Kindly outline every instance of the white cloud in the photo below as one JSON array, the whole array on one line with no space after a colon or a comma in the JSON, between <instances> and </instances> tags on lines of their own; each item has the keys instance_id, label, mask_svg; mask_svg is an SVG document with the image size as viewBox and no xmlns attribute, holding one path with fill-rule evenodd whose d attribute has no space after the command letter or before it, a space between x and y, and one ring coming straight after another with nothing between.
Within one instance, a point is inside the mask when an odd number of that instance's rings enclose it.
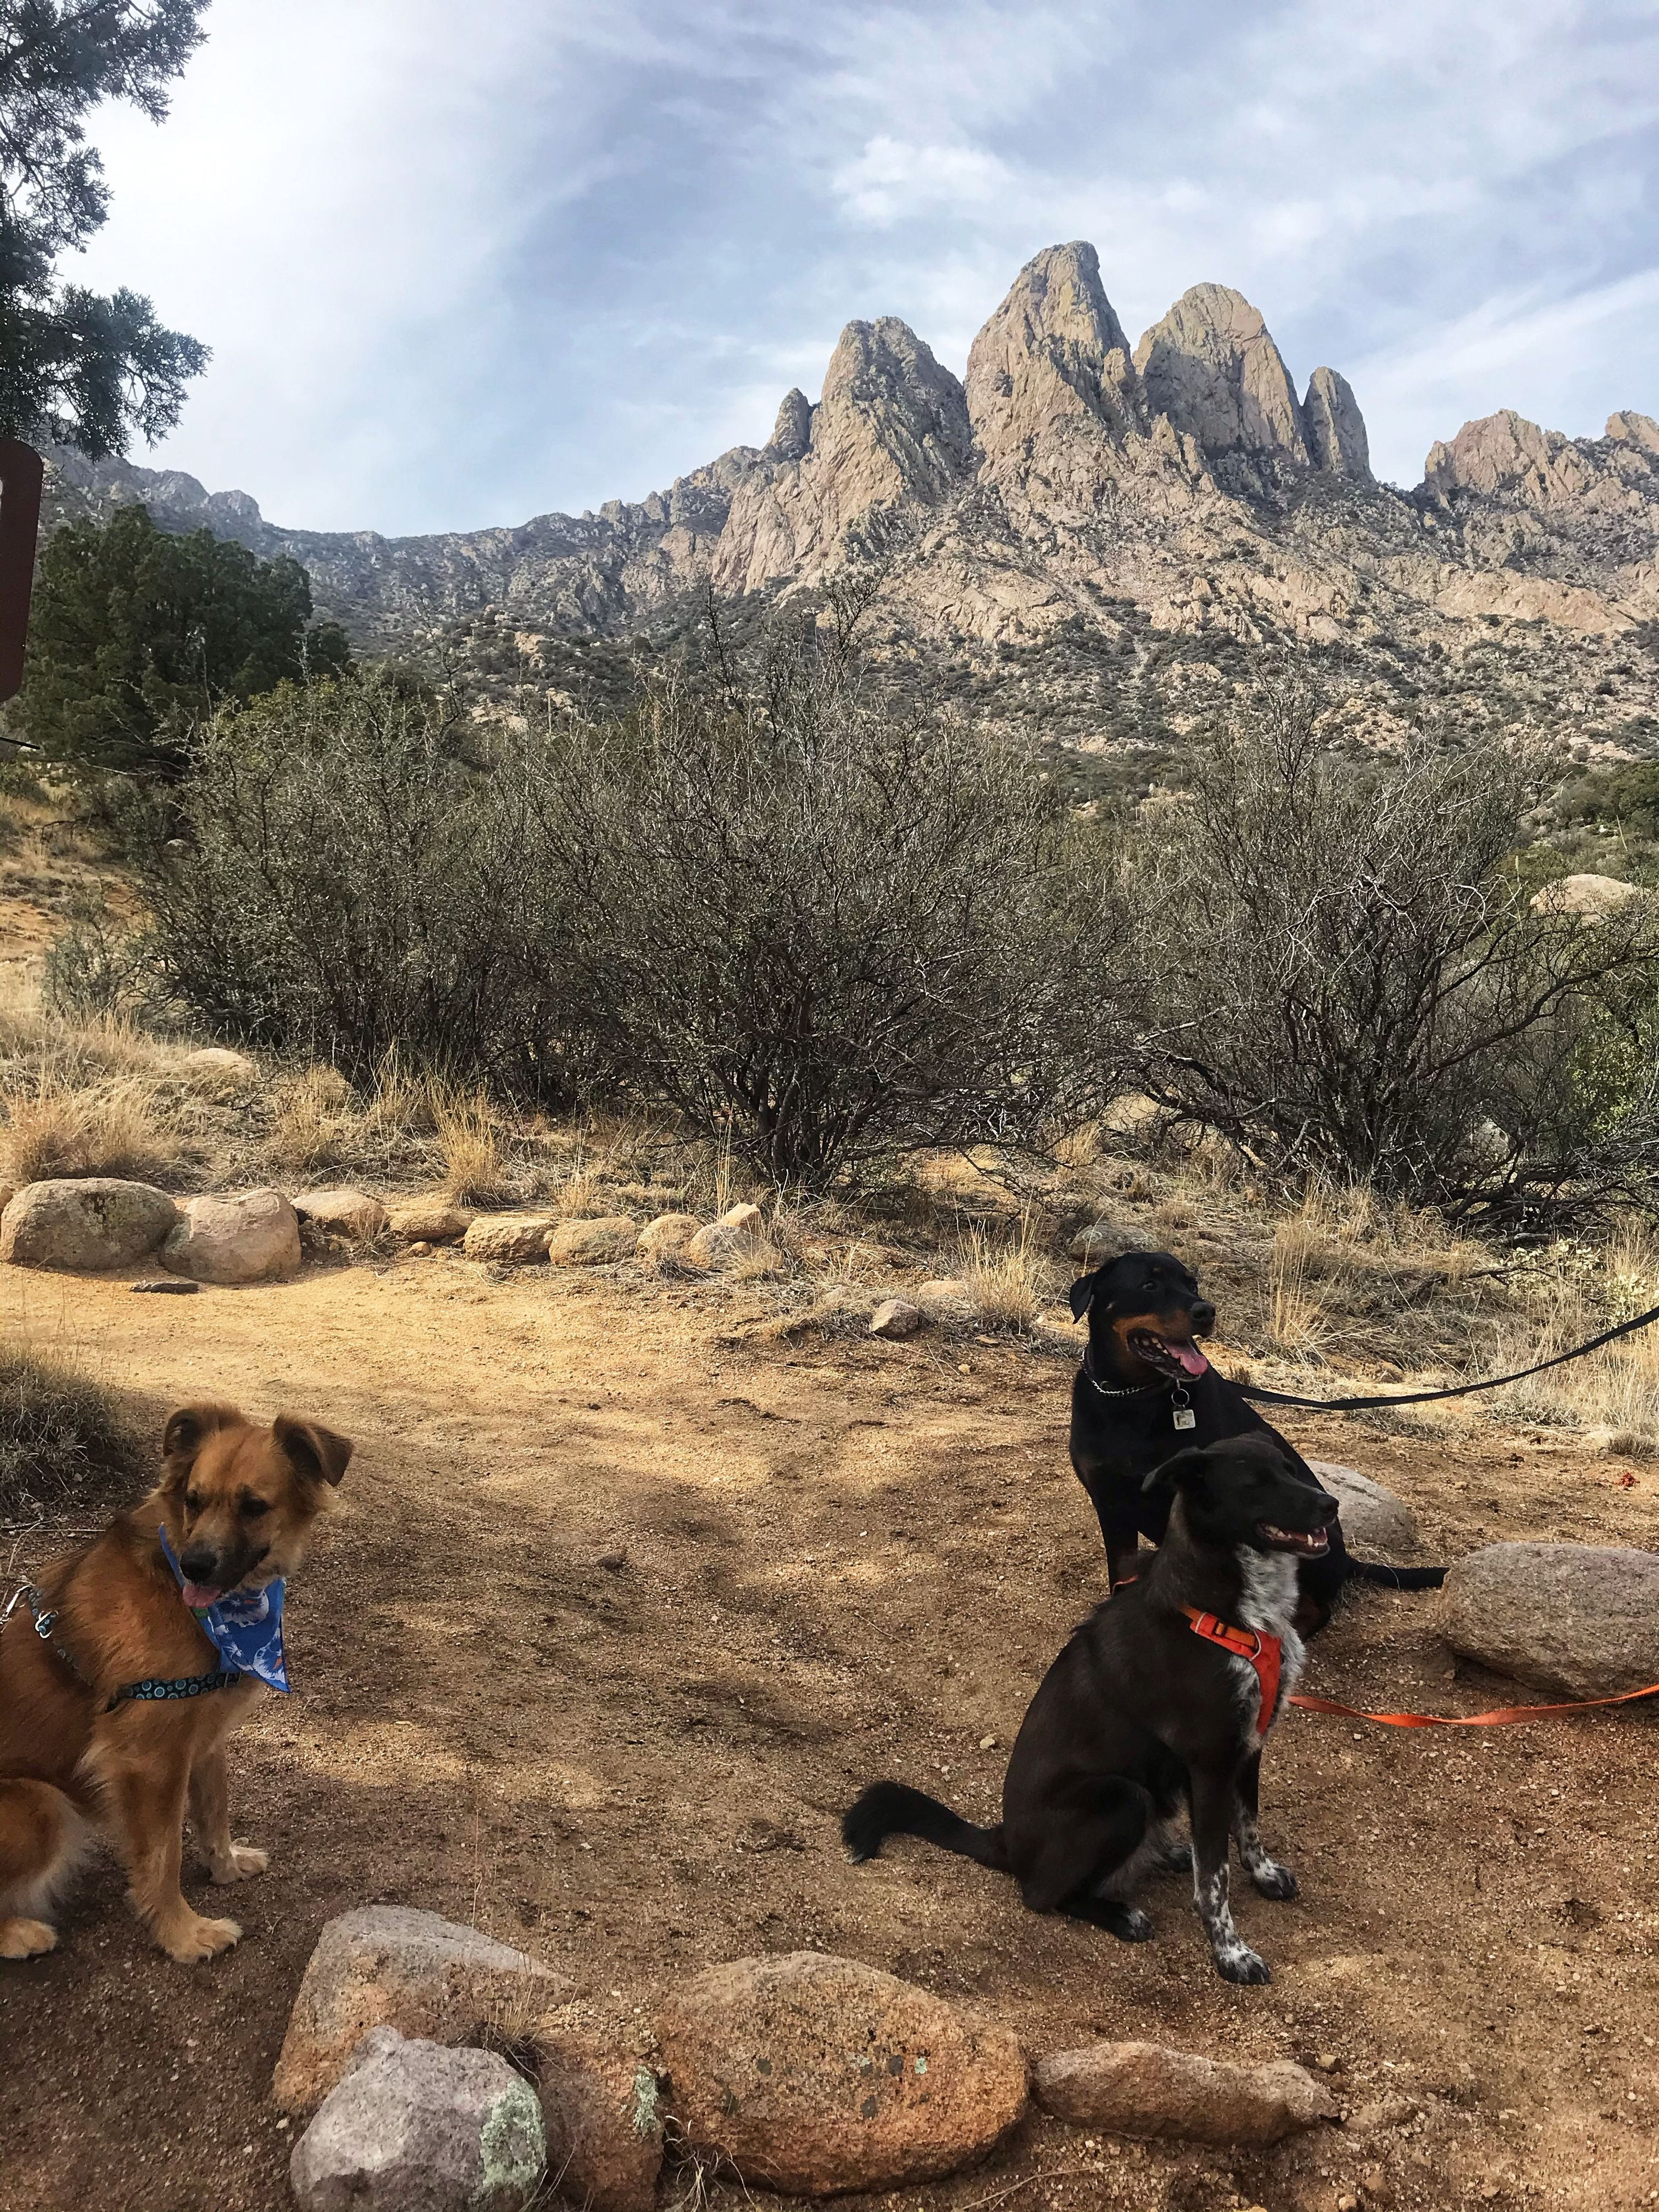
<instances>
[{"instance_id":1,"label":"white cloud","mask_svg":"<svg viewBox=\"0 0 1659 2212\"><path fill-rule=\"evenodd\" d=\"M821 0L810 10L761 0L215 0L203 49L164 127L113 112L102 127L116 213L87 261L94 282L133 283L216 352L165 456L215 486L244 487L282 521L400 530L475 525L642 493L738 440L760 441L788 383L815 392L840 325L854 315L902 314L958 369L975 331L1030 253L1060 238L1090 236L1132 336L1192 282L1219 279L1255 300L1299 375L1328 361L1355 381L1382 469L1413 478L1429 439L1505 404L1582 431L1620 404L1659 411L1659 309L1649 288L1659 24L1651 0L1410 0L1356 13L1350 0L1275 0L1242 10L1217 0Z\"/></svg>"}]
</instances>

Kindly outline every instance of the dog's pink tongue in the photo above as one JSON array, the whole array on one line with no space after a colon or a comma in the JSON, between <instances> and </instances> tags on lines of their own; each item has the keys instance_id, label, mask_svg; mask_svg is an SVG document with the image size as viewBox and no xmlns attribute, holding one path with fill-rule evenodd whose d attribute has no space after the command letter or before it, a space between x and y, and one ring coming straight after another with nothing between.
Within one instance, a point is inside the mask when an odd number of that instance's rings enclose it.
<instances>
[{"instance_id":1,"label":"dog's pink tongue","mask_svg":"<svg viewBox=\"0 0 1659 2212\"><path fill-rule=\"evenodd\" d=\"M181 1586L181 1595L188 1608L195 1612L205 1612L217 1603L223 1595L222 1590L215 1587L204 1586L186 1580Z\"/></svg>"},{"instance_id":2,"label":"dog's pink tongue","mask_svg":"<svg viewBox=\"0 0 1659 2212\"><path fill-rule=\"evenodd\" d=\"M1167 1346L1186 1373L1195 1377L1202 1375L1207 1370L1207 1360L1194 1343L1170 1342Z\"/></svg>"}]
</instances>

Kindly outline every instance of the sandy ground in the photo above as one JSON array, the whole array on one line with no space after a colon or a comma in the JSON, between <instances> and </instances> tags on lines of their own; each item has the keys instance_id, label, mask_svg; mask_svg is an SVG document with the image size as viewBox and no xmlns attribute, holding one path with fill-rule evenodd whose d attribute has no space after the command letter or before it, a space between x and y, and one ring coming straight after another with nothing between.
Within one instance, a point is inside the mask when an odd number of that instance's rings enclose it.
<instances>
[{"instance_id":1,"label":"sandy ground","mask_svg":"<svg viewBox=\"0 0 1659 2212\"><path fill-rule=\"evenodd\" d=\"M94 1866L64 1917L58 1954L0 1971L0 2204L6 2212L245 2212L285 2205L289 2142L267 2094L289 2002L318 1929L332 1913L374 1899L413 1904L477 1923L555 1964L582 2008L623 2019L648 2050L653 2001L706 1963L811 1945L872 1961L1012 2021L1035 2051L1104 2035L1164 2038L1216 2056L1327 2057L1349 2123L1258 2157L1097 2142L1040 2118L990 2168L886 2205L1156 2208L1548 2205L1606 2212L1659 2199L1659 1916L1654 1899L1659 1715L1651 1709L1491 1731L1400 1733L1297 1713L1276 1732L1264 1771L1267 1836L1302 1875L1299 1904L1243 1899L1241 1925L1275 1971L1271 1989L1236 1990L1212 1974L1182 1884L1158 1886L1158 1942L1139 1947L1023 1912L1012 1884L910 1844L864 1869L844 1863L835 1820L858 1785L893 1772L989 1815L1006 1746L1043 1668L1103 1581L1097 1533L1064 1457L1067 1365L1011 1343L928 1336L905 1346L813 1338L756 1351L720 1345L731 1304L652 1279L524 1273L502 1284L452 1256L309 1273L290 1286L172 1299L3 1270L0 1325L77 1356L155 1406L210 1396L315 1415L355 1437L360 1450L290 1603L293 1698L269 1700L231 1747L235 1832L273 1849L272 1872L234 1893L244 1942L204 1968L179 1969L140 1938L112 1868ZM1298 1443L1374 1474L1418 1506L1431 1556L1523 1533L1659 1546L1656 1474L1485 1430L1453 1445L1406 1439L1336 1418L1296 1417ZM1434 1600L1364 1592L1319 1643L1305 1686L1357 1703L1468 1712L1515 1698L1515 1686L1455 1668L1431 1632Z\"/></svg>"}]
</instances>

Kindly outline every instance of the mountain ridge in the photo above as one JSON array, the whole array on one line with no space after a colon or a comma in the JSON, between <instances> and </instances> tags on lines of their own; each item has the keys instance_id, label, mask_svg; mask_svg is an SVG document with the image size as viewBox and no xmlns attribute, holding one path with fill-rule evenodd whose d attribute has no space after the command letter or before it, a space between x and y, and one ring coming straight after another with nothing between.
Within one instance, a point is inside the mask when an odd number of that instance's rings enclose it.
<instances>
[{"instance_id":1,"label":"mountain ridge","mask_svg":"<svg viewBox=\"0 0 1659 2212\"><path fill-rule=\"evenodd\" d=\"M210 494L185 475L53 456L52 514L98 513L137 496L169 528L204 526L307 567L318 604L371 650L407 651L422 639L509 626L532 682L554 639L629 637L696 592L773 596L821 587L844 568L878 560L889 632L924 659L957 659L988 678L1007 653L1066 658L1079 637L1114 652L1127 635L1141 659L1161 640L1188 640L1196 665L1291 640L1352 663L1387 721L1402 705L1394 659L1477 664L1498 630L1525 662L1504 711L1510 720L1577 715L1584 744L1638 751L1659 742L1652 713L1659 627L1659 423L1630 409L1613 413L1601 440L1571 439L1502 409L1432 446L1419 486L1404 491L1375 479L1360 403L1340 371L1322 364L1299 394L1261 313L1238 292L1211 282L1193 287L1132 346L1104 289L1094 247L1075 240L1033 256L975 339L960 380L896 317L849 323L833 351L817 402L790 392L764 447L737 446L643 500L478 531L388 537L279 528L243 493ZM1097 652L1081 689L1058 665L1036 688L1073 742L1091 741L1088 696L1103 697Z\"/></svg>"}]
</instances>

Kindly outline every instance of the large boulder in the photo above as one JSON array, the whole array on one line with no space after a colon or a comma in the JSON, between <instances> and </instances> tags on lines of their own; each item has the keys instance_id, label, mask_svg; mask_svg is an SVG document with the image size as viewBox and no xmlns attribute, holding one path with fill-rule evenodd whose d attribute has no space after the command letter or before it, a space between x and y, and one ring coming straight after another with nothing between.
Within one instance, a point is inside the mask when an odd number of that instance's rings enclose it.
<instances>
[{"instance_id":1,"label":"large boulder","mask_svg":"<svg viewBox=\"0 0 1659 2212\"><path fill-rule=\"evenodd\" d=\"M1659 1681L1659 1553L1541 1541L1489 1545L1453 1565L1440 1598L1440 1630L1455 1652L1565 1700L1612 1695Z\"/></svg>"},{"instance_id":2,"label":"large boulder","mask_svg":"<svg viewBox=\"0 0 1659 2212\"><path fill-rule=\"evenodd\" d=\"M1036 2063L1033 2084L1039 2103L1061 2119L1121 2135L1184 2137L1213 2143L1266 2146L1290 2133L1336 2116L1337 2106L1327 2085L1290 2060L1251 2066L1222 2063L1153 2043L1104 2042L1051 2055Z\"/></svg>"},{"instance_id":3,"label":"large boulder","mask_svg":"<svg viewBox=\"0 0 1659 2212\"><path fill-rule=\"evenodd\" d=\"M681 1255L702 1226L696 1216L682 1212L662 1213L649 1222L640 1233L637 1249L641 1257L655 1260Z\"/></svg>"},{"instance_id":4,"label":"large boulder","mask_svg":"<svg viewBox=\"0 0 1659 2212\"><path fill-rule=\"evenodd\" d=\"M804 1952L731 1963L704 1972L668 2003L659 2026L674 2115L695 2154L733 2167L744 2182L811 2196L885 2189L947 2175L987 2155L1025 2113L1026 2065L1016 2038L1004 2027L973 2021L932 1994L849 1959Z\"/></svg>"},{"instance_id":5,"label":"large boulder","mask_svg":"<svg viewBox=\"0 0 1659 2212\"><path fill-rule=\"evenodd\" d=\"M753 1256L762 1250L765 1240L763 1219L760 1209L750 1203L738 1203L726 1209L715 1221L697 1231L684 1246L684 1256L694 1265L711 1268Z\"/></svg>"},{"instance_id":6,"label":"large boulder","mask_svg":"<svg viewBox=\"0 0 1659 2212\"><path fill-rule=\"evenodd\" d=\"M130 1267L147 1258L161 1246L179 1221L178 1207L167 1194L147 1184L110 1178L65 1178L28 1183L9 1198L0 1218L0 1261L83 1272Z\"/></svg>"},{"instance_id":7,"label":"large boulder","mask_svg":"<svg viewBox=\"0 0 1659 2212\"><path fill-rule=\"evenodd\" d=\"M447 2047L428 2041L407 2039L384 2026L362 2039L345 2077L333 2088L290 2154L290 2185L301 2212L519 2212L537 2188L545 2166L545 2143L537 2093L498 2054L483 2049Z\"/></svg>"},{"instance_id":8,"label":"large boulder","mask_svg":"<svg viewBox=\"0 0 1659 2212\"><path fill-rule=\"evenodd\" d=\"M474 2039L489 2025L524 2023L557 2001L562 1984L547 1966L471 1929L414 1908L377 1905L351 1911L325 1924L297 1993L273 2078L272 2095L280 2108L295 2112L310 2111L339 2079L357 2042L372 2028L388 2024L404 2034L458 2043Z\"/></svg>"},{"instance_id":9,"label":"large boulder","mask_svg":"<svg viewBox=\"0 0 1659 2212\"><path fill-rule=\"evenodd\" d=\"M518 1265L546 1261L549 1240L557 1224L550 1217L517 1215L480 1215L466 1228L462 1248L467 1259L501 1265Z\"/></svg>"},{"instance_id":10,"label":"large boulder","mask_svg":"<svg viewBox=\"0 0 1659 2212\"><path fill-rule=\"evenodd\" d=\"M561 2198L593 2212L653 2212L664 2153L663 2118L656 2074L639 2057L592 2032L543 2026L532 2032L550 2171L558 2176Z\"/></svg>"},{"instance_id":11,"label":"large boulder","mask_svg":"<svg viewBox=\"0 0 1659 2212\"><path fill-rule=\"evenodd\" d=\"M387 1224L392 1234L404 1243L448 1243L463 1239L475 1218L470 1211L453 1206L437 1199L414 1200L391 1210Z\"/></svg>"},{"instance_id":12,"label":"large boulder","mask_svg":"<svg viewBox=\"0 0 1659 2212\"><path fill-rule=\"evenodd\" d=\"M216 1087L240 1088L260 1079L258 1065L245 1054L228 1048L209 1047L191 1050L185 1054L180 1066L188 1076Z\"/></svg>"},{"instance_id":13,"label":"large boulder","mask_svg":"<svg viewBox=\"0 0 1659 2212\"><path fill-rule=\"evenodd\" d=\"M388 1218L386 1208L374 1198L349 1187L309 1191L294 1200L295 1209L301 1222L309 1222L333 1236L355 1243L370 1243L386 1230Z\"/></svg>"},{"instance_id":14,"label":"large boulder","mask_svg":"<svg viewBox=\"0 0 1659 2212\"><path fill-rule=\"evenodd\" d=\"M298 1216L286 1195L273 1188L264 1188L233 1196L201 1196L189 1200L159 1255L165 1267L199 1282L230 1285L285 1279L298 1273L302 1260Z\"/></svg>"},{"instance_id":15,"label":"large boulder","mask_svg":"<svg viewBox=\"0 0 1659 2212\"><path fill-rule=\"evenodd\" d=\"M1349 1547L1358 1554L1389 1559L1414 1549L1419 1541L1418 1525L1412 1510L1396 1493L1358 1471L1339 1463L1309 1461L1310 1470L1338 1500L1344 1537Z\"/></svg>"},{"instance_id":16,"label":"large boulder","mask_svg":"<svg viewBox=\"0 0 1659 2212\"><path fill-rule=\"evenodd\" d=\"M547 1256L551 1265L593 1265L619 1261L635 1256L640 1237L640 1223L629 1216L568 1218L559 1224L548 1240Z\"/></svg>"},{"instance_id":17,"label":"large boulder","mask_svg":"<svg viewBox=\"0 0 1659 2212\"><path fill-rule=\"evenodd\" d=\"M1541 888L1530 902L1534 911L1544 914L1572 914L1591 921L1601 921L1644 895L1641 887L1626 880L1594 873L1580 873L1558 878Z\"/></svg>"},{"instance_id":18,"label":"large boulder","mask_svg":"<svg viewBox=\"0 0 1659 2212\"><path fill-rule=\"evenodd\" d=\"M1111 1220L1099 1219L1077 1231L1070 1239L1067 1249L1070 1256L1086 1271L1094 1271L1110 1261L1135 1248L1136 1240L1134 1232Z\"/></svg>"}]
</instances>

